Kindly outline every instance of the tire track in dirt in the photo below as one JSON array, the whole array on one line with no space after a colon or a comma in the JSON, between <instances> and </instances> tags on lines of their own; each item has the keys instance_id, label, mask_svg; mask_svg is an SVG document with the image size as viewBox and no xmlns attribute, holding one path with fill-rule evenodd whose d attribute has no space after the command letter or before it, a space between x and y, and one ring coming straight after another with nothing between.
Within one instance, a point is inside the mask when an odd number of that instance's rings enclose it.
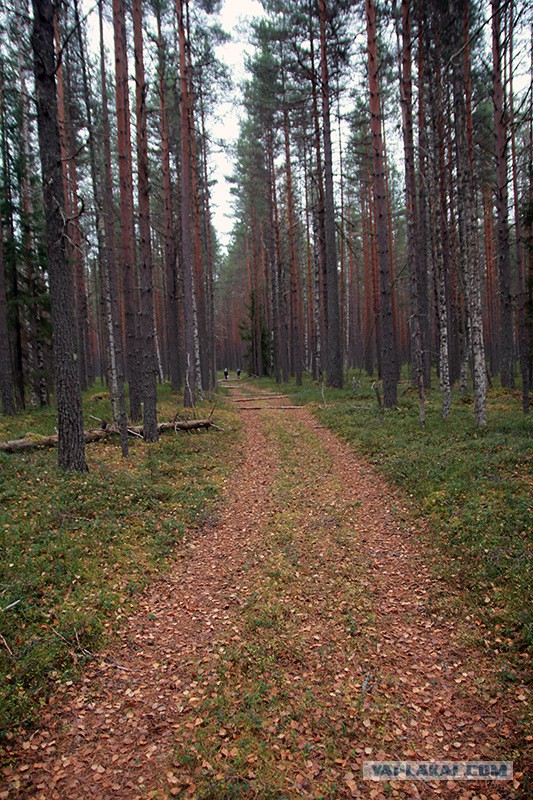
<instances>
[{"instance_id":1,"label":"tire track in dirt","mask_svg":"<svg viewBox=\"0 0 533 800\"><path fill-rule=\"evenodd\" d=\"M474 646L466 646L464 636L475 623L466 613L453 613L447 600L453 602L451 590L432 573L430 559L438 554L429 546L424 548L424 523L414 519L405 500L331 431L317 427L316 420L306 410L291 412L292 426L298 423L314 433L331 457L333 477L340 489L339 504L345 504L350 515L356 508L354 533L359 547L359 559L364 571L361 581L373 609L372 619L364 636L369 652L360 659L360 674L374 684L373 697L379 699L380 708L373 709L376 725L385 731L378 751L373 741L372 752L365 753L364 738L359 739L360 758L356 766L360 769L362 760L509 760L518 743L523 745L524 733L518 721L525 708L515 697L504 693L497 675L498 666ZM447 784L442 782L420 788L421 795L455 798L491 797L495 800L528 795L510 783ZM418 788L411 784L410 790L398 788L399 796L417 796ZM523 697L529 692L525 686L513 687L514 695ZM370 790L363 785L361 797L371 796ZM518 773L523 764L517 762L514 769Z\"/></svg>"},{"instance_id":2,"label":"tire track in dirt","mask_svg":"<svg viewBox=\"0 0 533 800\"><path fill-rule=\"evenodd\" d=\"M0 799L49 800L108 800L134 800L148 795L159 786L169 787L165 775L172 757L174 729L180 725L180 714L194 692L195 675L200 663L214 658L212 642L214 631L231 631L239 612L241 573L261 529L266 499L276 474L277 454L264 435L258 414L243 418L243 460L227 489L227 498L214 525L192 535L172 570L150 586L141 600L139 609L127 622L118 639L107 652L100 655L98 669L89 666L78 684L58 690L42 712L41 725L28 739L11 749L13 767L4 768L0 781Z\"/></svg>"},{"instance_id":3,"label":"tire track in dirt","mask_svg":"<svg viewBox=\"0 0 533 800\"><path fill-rule=\"evenodd\" d=\"M20 745L15 766L0 799L55 800L196 797L194 781L179 781L182 763L172 763L176 741L194 740L207 688L217 684L217 662L226 643L245 638L254 597L283 556L291 569L280 582L277 600L284 615L275 658L287 703L295 708L306 692L314 692L316 706L308 707L310 720L295 716L287 727L294 740L293 752L281 763L283 790L260 794L273 788L251 777L240 797L386 798L381 786L361 780L362 760L502 758L520 738L517 705L496 690L496 666L483 654L463 644L464 619L443 611L437 600L449 590L433 576L423 542L423 524L413 521L406 501L331 432L321 428L307 409L242 413L245 457L231 484L218 524L193 536L175 570L151 587L108 655L128 671L104 663L86 672L80 683L57 694L45 710L42 727ZM509 800L526 795L510 784L395 784L390 792L397 797ZM290 740L277 716L258 734L268 748ZM240 742L229 724L214 754L220 769L229 769L225 753ZM326 728L337 739L338 757L329 759L318 739ZM278 489L284 446L293 463L285 476L287 498ZM209 780L221 787L208 797L226 798L223 778L213 772ZM287 401L254 388L270 407ZM280 545L280 523L292 526L289 539ZM317 737L316 748L303 757L314 733ZM323 456L319 465L312 463L318 447ZM246 387L229 387L232 394ZM201 772L213 769L206 761Z\"/></svg>"},{"instance_id":4,"label":"tire track in dirt","mask_svg":"<svg viewBox=\"0 0 533 800\"><path fill-rule=\"evenodd\" d=\"M464 620L450 609L450 588L433 576L424 546L424 524L412 520L406 499L392 489L361 458L303 409L279 410L284 401L254 388L254 394L265 398L264 409L245 413L262 415L267 436L280 448L280 466L270 501L258 557L250 562L248 578L255 591L247 594L232 650L223 656L222 668L207 666L201 680L206 700L189 712L188 726L198 725L189 742L179 734L181 757L175 764L183 797L253 797L365 798L383 800L387 797L508 800L528 796L519 783L399 782L386 788L361 779L364 760L511 760L524 738L517 722L521 707L498 688L497 664L463 640ZM515 759L517 778L524 761ZM220 653L226 650L227 641L220 641Z\"/></svg>"}]
</instances>

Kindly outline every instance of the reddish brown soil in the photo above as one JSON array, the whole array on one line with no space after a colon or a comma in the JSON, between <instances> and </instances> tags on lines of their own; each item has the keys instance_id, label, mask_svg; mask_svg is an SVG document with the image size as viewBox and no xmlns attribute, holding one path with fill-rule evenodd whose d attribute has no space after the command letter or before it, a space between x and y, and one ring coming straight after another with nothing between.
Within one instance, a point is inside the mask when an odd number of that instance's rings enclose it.
<instances>
[{"instance_id":1,"label":"reddish brown soil","mask_svg":"<svg viewBox=\"0 0 533 800\"><path fill-rule=\"evenodd\" d=\"M194 789L176 789L172 761L175 742L182 739L191 718L183 711L200 664L212 669L218 643L241 628L241 604L254 578L243 569L261 558L262 534L269 511L269 493L280 468L276 442L265 435L262 410L243 412L242 464L229 485L217 523L194 535L176 559L171 571L151 586L112 647L86 670L80 682L62 689L52 697L43 712L39 729L14 745L12 766L4 769L0 782L0 798L32 800L132 800L149 797L194 796ZM433 609L430 599L448 591L433 575L421 543L421 525L412 521L408 505L371 468L305 410L279 410L288 427L311 429L331 456L333 478L341 488L347 507L358 508L353 530L360 542L360 562L365 568L365 594L374 609L370 634L371 648L356 667L347 657L345 638L309 604L314 639L327 638L333 660L364 676L363 706L372 705L371 690L381 695L371 724L380 721L379 734L363 729L353 747L360 761L338 765L345 774L343 797L384 798L380 784L363 782L357 769L363 759L495 759L521 736L517 722L526 690L521 686L505 697L497 688L496 666L483 654L464 644L469 619ZM525 796L517 784L397 784L393 794L398 797L488 798L495 800ZM318 776L315 785L287 781L287 792L276 796L324 797ZM308 503L323 502L318 488L308 496ZM270 404L280 405L285 401L272 397ZM325 558L341 558L332 551Z\"/></svg>"}]
</instances>

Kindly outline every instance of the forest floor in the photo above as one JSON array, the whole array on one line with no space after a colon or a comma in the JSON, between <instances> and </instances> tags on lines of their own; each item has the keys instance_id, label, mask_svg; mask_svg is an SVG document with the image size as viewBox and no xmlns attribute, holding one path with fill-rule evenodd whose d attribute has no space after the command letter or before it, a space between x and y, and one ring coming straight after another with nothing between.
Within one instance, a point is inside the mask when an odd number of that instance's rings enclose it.
<instances>
[{"instance_id":1,"label":"forest floor","mask_svg":"<svg viewBox=\"0 0 533 800\"><path fill-rule=\"evenodd\" d=\"M0 798L31 800L121 799L186 797L197 798L447 798L504 800L528 796L525 715L528 690L523 685L501 686L497 662L477 646L474 621L432 569L434 553L424 539L424 524L413 515L408 500L384 481L364 460L304 409L270 409L287 401L254 387L253 411L240 402L243 430L242 455L218 515L179 547L171 569L151 583L114 643L84 670L80 680L57 690L43 710L39 728L11 746L11 759L0 777ZM375 782L362 779L362 761L407 760L514 760L514 781L472 782L420 781ZM251 396L244 383L228 388L235 399Z\"/></svg>"}]
</instances>

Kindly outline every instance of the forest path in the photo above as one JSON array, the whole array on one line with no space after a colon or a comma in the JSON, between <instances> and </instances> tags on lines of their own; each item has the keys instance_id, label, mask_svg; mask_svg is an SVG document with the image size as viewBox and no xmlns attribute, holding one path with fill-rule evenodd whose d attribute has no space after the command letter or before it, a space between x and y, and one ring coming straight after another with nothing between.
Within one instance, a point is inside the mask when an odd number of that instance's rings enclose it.
<instances>
[{"instance_id":1,"label":"forest path","mask_svg":"<svg viewBox=\"0 0 533 800\"><path fill-rule=\"evenodd\" d=\"M474 647L464 645L463 630L473 623L460 609L452 613L449 590L433 576L421 540L421 524L413 521L406 503L370 467L304 409L281 410L284 399L252 389L278 409L243 412L243 459L230 484L216 523L192 536L176 559L172 571L150 587L119 638L97 664L90 665L77 685L63 688L44 709L41 728L19 745L13 767L1 778L0 799L53 800L164 798L298 797L329 798L427 797L504 800L525 795L517 783L397 783L384 795L384 784L362 780L363 760L510 760L520 734L517 721L520 701L502 695L493 664ZM230 393L242 398L245 385L234 385Z\"/></svg>"}]
</instances>

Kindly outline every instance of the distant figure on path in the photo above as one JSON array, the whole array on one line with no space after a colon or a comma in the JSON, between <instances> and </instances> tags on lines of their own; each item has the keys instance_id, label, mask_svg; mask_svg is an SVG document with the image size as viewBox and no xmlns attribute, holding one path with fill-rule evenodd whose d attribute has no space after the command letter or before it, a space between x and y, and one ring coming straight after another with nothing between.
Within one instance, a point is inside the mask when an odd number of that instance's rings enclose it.
<instances>
[{"instance_id":1,"label":"distant figure on path","mask_svg":"<svg viewBox=\"0 0 533 800\"><path fill-rule=\"evenodd\" d=\"M228 379L229 372L227 368L224 369L224 374L225 380L229 380Z\"/></svg>"},{"instance_id":2,"label":"distant figure on path","mask_svg":"<svg viewBox=\"0 0 533 800\"><path fill-rule=\"evenodd\" d=\"M236 371L238 380L240 380L241 369L239 367Z\"/></svg>"}]
</instances>

